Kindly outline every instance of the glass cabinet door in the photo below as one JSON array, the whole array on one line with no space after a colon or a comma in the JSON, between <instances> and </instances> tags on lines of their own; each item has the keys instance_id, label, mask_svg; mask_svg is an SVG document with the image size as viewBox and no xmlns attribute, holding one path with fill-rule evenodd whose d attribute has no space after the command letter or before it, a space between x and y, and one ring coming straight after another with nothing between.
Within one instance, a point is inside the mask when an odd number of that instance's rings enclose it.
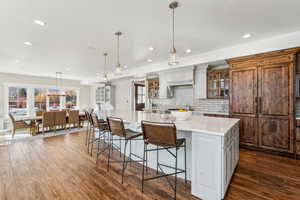
<instances>
[{"instance_id":1,"label":"glass cabinet door","mask_svg":"<svg viewBox=\"0 0 300 200\"><path fill-rule=\"evenodd\" d=\"M224 98L228 98L229 94L229 73L228 69L221 69L219 70L214 70L208 71L207 80L207 94L208 98L217 98L221 99Z\"/></svg>"}]
</instances>

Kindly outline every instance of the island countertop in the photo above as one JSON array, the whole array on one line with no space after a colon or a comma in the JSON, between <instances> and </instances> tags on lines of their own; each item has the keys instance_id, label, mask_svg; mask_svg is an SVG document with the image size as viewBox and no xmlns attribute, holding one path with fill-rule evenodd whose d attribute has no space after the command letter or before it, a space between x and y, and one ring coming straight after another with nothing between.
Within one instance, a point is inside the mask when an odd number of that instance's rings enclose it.
<instances>
[{"instance_id":1,"label":"island countertop","mask_svg":"<svg viewBox=\"0 0 300 200\"><path fill-rule=\"evenodd\" d=\"M177 130L184 131L198 132L224 136L235 124L239 122L239 119L229 118L208 117L200 115L193 115L186 120L182 121L174 121L177 128ZM120 110L117 110L104 113L105 116L109 116L118 117L122 118L125 122L139 123L143 120L158 122L171 122L171 119L162 119L161 115L157 113L153 113L141 111Z\"/></svg>"}]
</instances>

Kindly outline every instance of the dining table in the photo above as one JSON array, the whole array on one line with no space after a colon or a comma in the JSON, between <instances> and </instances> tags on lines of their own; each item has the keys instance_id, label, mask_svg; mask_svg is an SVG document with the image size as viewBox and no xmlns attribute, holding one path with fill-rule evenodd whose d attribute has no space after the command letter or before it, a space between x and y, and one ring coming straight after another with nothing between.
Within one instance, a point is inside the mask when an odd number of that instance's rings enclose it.
<instances>
[{"instance_id":1,"label":"dining table","mask_svg":"<svg viewBox=\"0 0 300 200\"><path fill-rule=\"evenodd\" d=\"M22 120L26 122L26 121L33 125L34 127L37 123L38 122L42 122L43 120L43 116L37 116L33 115L35 116L30 116L18 117L17 120ZM84 112L80 112L79 115L79 119L82 120L80 119L85 119L85 114ZM35 134L39 133L34 130L32 133L32 135L37 135ZM68 120L68 113L66 117L67 117Z\"/></svg>"}]
</instances>

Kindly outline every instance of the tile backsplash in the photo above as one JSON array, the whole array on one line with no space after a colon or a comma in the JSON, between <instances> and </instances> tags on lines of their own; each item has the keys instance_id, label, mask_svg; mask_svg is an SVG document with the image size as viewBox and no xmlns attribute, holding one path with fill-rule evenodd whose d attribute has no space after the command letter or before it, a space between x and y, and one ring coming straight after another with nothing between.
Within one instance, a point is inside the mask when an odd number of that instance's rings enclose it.
<instances>
[{"instance_id":1,"label":"tile backsplash","mask_svg":"<svg viewBox=\"0 0 300 200\"><path fill-rule=\"evenodd\" d=\"M225 99L196 99L193 106L192 106L194 110L203 113L213 113L228 114L229 112L229 100Z\"/></svg>"}]
</instances>

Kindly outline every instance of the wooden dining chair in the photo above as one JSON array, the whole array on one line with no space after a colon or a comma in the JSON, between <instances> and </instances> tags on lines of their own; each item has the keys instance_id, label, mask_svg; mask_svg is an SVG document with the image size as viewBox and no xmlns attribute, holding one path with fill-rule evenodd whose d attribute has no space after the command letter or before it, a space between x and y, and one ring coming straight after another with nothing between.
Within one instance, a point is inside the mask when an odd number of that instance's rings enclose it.
<instances>
[{"instance_id":1,"label":"wooden dining chair","mask_svg":"<svg viewBox=\"0 0 300 200\"><path fill-rule=\"evenodd\" d=\"M47 128L50 130L54 128L55 124L55 112L45 112L43 113L42 128L43 135L46 127Z\"/></svg>"},{"instance_id":2,"label":"wooden dining chair","mask_svg":"<svg viewBox=\"0 0 300 200\"><path fill-rule=\"evenodd\" d=\"M29 132L31 136L33 132L32 132L34 128L31 124L31 122L27 123L23 120L15 120L14 116L11 114L9 114L9 117L11 121L12 125L12 137L13 139L17 129L27 129L25 128L29 129Z\"/></svg>"},{"instance_id":3,"label":"wooden dining chair","mask_svg":"<svg viewBox=\"0 0 300 200\"><path fill-rule=\"evenodd\" d=\"M57 126L65 129L66 131L66 125L67 123L66 116L67 118L66 113L65 111L57 111L59 112L54 112L55 114L54 127L55 133L56 131Z\"/></svg>"},{"instance_id":4,"label":"wooden dining chair","mask_svg":"<svg viewBox=\"0 0 300 200\"><path fill-rule=\"evenodd\" d=\"M43 113L46 111L42 110L37 110L36 112L36 116L43 116Z\"/></svg>"},{"instance_id":5,"label":"wooden dining chair","mask_svg":"<svg viewBox=\"0 0 300 200\"><path fill-rule=\"evenodd\" d=\"M72 124L74 128L75 126L78 127L80 126L79 115L79 110L69 110L68 115L69 113L68 120L69 130L71 127Z\"/></svg>"}]
</instances>

